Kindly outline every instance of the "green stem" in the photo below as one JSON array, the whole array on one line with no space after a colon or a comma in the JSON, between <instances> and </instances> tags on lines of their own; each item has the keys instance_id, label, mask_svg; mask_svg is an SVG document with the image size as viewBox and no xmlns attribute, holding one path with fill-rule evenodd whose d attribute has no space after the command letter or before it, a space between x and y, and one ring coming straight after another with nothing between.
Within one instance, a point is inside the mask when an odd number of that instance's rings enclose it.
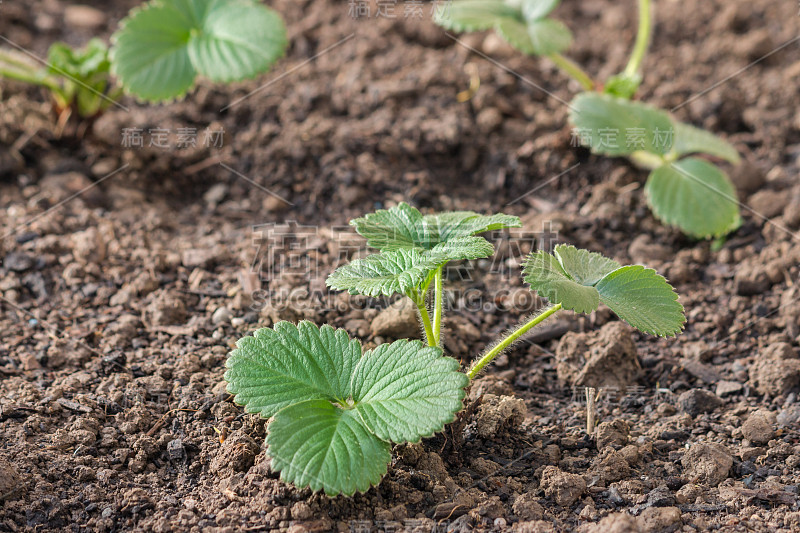
<instances>
[{"instance_id":1,"label":"green stem","mask_svg":"<svg viewBox=\"0 0 800 533\"><path fill-rule=\"evenodd\" d=\"M0 67L0 77L11 79L35 85L43 86L54 92L60 92L61 88L54 82L46 78L42 78L39 74L34 71L27 72L4 68Z\"/></svg>"},{"instance_id":2,"label":"green stem","mask_svg":"<svg viewBox=\"0 0 800 533\"><path fill-rule=\"evenodd\" d=\"M437 346L435 337L434 336L428 311L426 306L424 293L420 294L415 288L408 295L417 307L426 336L427 342L429 346Z\"/></svg>"},{"instance_id":3,"label":"green stem","mask_svg":"<svg viewBox=\"0 0 800 533\"><path fill-rule=\"evenodd\" d=\"M639 24L636 41L628 63L623 73L627 77L634 77L638 74L641 64L649 46L652 25L651 8L650 0L639 0Z\"/></svg>"},{"instance_id":4,"label":"green stem","mask_svg":"<svg viewBox=\"0 0 800 533\"><path fill-rule=\"evenodd\" d=\"M478 359L472 366L467 374L470 380L474 379L482 369L520 337L539 324L560 310L562 306L560 303L547 308L541 313L515 330L502 341Z\"/></svg>"},{"instance_id":5,"label":"green stem","mask_svg":"<svg viewBox=\"0 0 800 533\"><path fill-rule=\"evenodd\" d=\"M578 82L588 91L594 90L596 85L592 78L576 63L564 56L558 53L554 53L546 56L553 62L563 71Z\"/></svg>"},{"instance_id":6,"label":"green stem","mask_svg":"<svg viewBox=\"0 0 800 533\"><path fill-rule=\"evenodd\" d=\"M443 310L443 265L437 269L435 276L435 298L433 324L433 333L435 341L435 346L439 347L441 342L441 329Z\"/></svg>"},{"instance_id":7,"label":"green stem","mask_svg":"<svg viewBox=\"0 0 800 533\"><path fill-rule=\"evenodd\" d=\"M2 62L12 66L18 69L33 73L39 71L39 68L25 61L19 59L13 55L0 49L0 62Z\"/></svg>"}]
</instances>

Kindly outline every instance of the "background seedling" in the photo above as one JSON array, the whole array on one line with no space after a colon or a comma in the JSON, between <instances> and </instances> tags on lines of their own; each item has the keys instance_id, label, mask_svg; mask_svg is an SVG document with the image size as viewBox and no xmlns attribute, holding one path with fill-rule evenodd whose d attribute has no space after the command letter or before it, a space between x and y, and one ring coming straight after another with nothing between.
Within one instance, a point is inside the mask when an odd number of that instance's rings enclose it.
<instances>
[{"instance_id":1,"label":"background seedling","mask_svg":"<svg viewBox=\"0 0 800 533\"><path fill-rule=\"evenodd\" d=\"M77 50L63 43L55 43L49 49L46 68L31 63L26 56L12 52L0 50L0 76L42 86L48 89L52 97L55 109L63 122L75 111L81 118L91 118L101 113L121 95L121 90L113 87L109 76L110 66L107 46L99 39L91 39L85 48Z\"/></svg>"},{"instance_id":2,"label":"background seedling","mask_svg":"<svg viewBox=\"0 0 800 533\"><path fill-rule=\"evenodd\" d=\"M549 16L560 0L455 0L436 13L436 23L455 31L476 31L493 29L510 44L525 54L547 57L582 86L585 92L576 96L570 104L570 120L581 143L589 146L593 152L614 157L622 156L651 171L644 191L654 215L667 224L677 226L688 235L701 238L726 235L741 223L735 187L725 172L707 159L687 156L697 154L738 164L740 159L735 147L710 133L678 121L664 111L632 100L642 81L641 65L649 45L652 26L650 0L639 0L639 28L630 59L624 70L601 83L595 80L578 65L561 54L571 43L571 33L563 24Z\"/></svg>"},{"instance_id":3,"label":"background seedling","mask_svg":"<svg viewBox=\"0 0 800 533\"><path fill-rule=\"evenodd\" d=\"M153 0L130 11L113 35L111 51L100 39L92 39L84 50L76 50L63 43L56 43L50 48L47 67L41 68L14 53L0 50L0 76L46 87L51 93L58 111L75 110L81 118L93 117L107 108L125 92L145 101L160 102L182 97L193 87L199 75L216 82L228 82L251 78L265 71L284 54L287 44L286 30L279 14L255 0ZM118 87L113 84L111 74L115 76Z\"/></svg>"},{"instance_id":4,"label":"background seedling","mask_svg":"<svg viewBox=\"0 0 800 533\"><path fill-rule=\"evenodd\" d=\"M227 361L225 378L236 403L246 406L246 411L271 419L266 440L273 467L285 481L335 495L364 491L381 480L390 460L390 443L415 442L442 429L461 410L466 387L488 364L527 332L564 308L588 314L603 302L622 319L643 332L664 336L677 335L686 320L674 289L654 270L639 266L623 266L601 255L565 245L556 246L552 255L543 251L531 253L524 263L524 280L551 304L497 341L462 374L457 361L444 355L440 346L442 266L453 260L491 255L491 244L474 234L519 224L515 217L459 212L424 215L405 203L352 221L357 231L381 252L338 268L327 281L333 287L371 296L403 293L417 300L428 346L417 340L399 340L362 353L361 342L349 338L345 330L303 322L297 325L281 322L240 339ZM424 299L432 282L435 286L434 320L431 324Z\"/></svg>"}]
</instances>

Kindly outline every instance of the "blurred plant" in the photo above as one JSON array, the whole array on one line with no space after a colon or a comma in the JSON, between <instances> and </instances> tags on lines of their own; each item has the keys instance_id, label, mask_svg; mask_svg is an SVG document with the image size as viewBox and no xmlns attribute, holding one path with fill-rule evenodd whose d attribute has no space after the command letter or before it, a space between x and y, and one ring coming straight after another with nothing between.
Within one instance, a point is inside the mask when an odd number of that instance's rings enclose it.
<instances>
[{"instance_id":1,"label":"blurred plant","mask_svg":"<svg viewBox=\"0 0 800 533\"><path fill-rule=\"evenodd\" d=\"M582 86L586 92L579 94L570 104L570 120L582 144L588 144L592 152L610 156L624 156L637 165L651 171L645 189L647 200L654 214L666 224L677 226L686 234L698 238L720 237L737 228L741 223L736 189L724 171L704 157L684 157L693 154L700 154L738 164L741 159L732 145L708 132L678 121L663 110L632 100L642 81L641 65L649 45L652 26L650 0L639 0L639 26L636 40L628 63L623 71L599 83L574 62L560 54L571 44L572 34L563 24L549 16L561 0L455 0L436 12L436 23L455 31L476 31L493 29L512 46L526 54L547 57ZM625 143L610 136L625 132Z\"/></svg>"},{"instance_id":2,"label":"blurred plant","mask_svg":"<svg viewBox=\"0 0 800 533\"><path fill-rule=\"evenodd\" d=\"M287 44L286 29L278 13L254 0L152 0L143 6L132 10L112 37L111 62L113 72L125 91L145 100L156 102L181 97L193 87L197 76L201 75L215 82L228 82L250 78L265 71L284 54Z\"/></svg>"},{"instance_id":3,"label":"blurred plant","mask_svg":"<svg viewBox=\"0 0 800 533\"><path fill-rule=\"evenodd\" d=\"M562 309L589 314L603 302L622 319L645 333L672 337L684 327L684 310L670 284L653 270L640 266L623 266L599 254L564 245L556 246L553 255L542 251L529 254L524 266L524 280L551 304L491 345L463 374L456 360L443 355L441 336L442 269L449 261L491 256L494 246L476 233L519 225L518 219L503 214L486 216L471 212L455 212L424 215L405 203L350 222L379 252L338 268L328 279L328 286L368 296L405 294L417 303L428 346L417 340L398 340L362 353L360 341L350 339L346 331L303 321L296 326L284 321L240 339L227 360L225 379L236 403L245 406L247 412L271 419L266 440L273 470L280 471L282 480L332 495L362 492L379 483L391 459L391 443L416 442L441 430L461 409L466 386L490 363L524 335ZM434 283L434 321L430 322L426 297Z\"/></svg>"},{"instance_id":4,"label":"blurred plant","mask_svg":"<svg viewBox=\"0 0 800 533\"><path fill-rule=\"evenodd\" d=\"M122 90L112 87L109 76L110 66L107 47L100 39L91 39L85 48L77 50L64 43L55 43L50 47L47 58L47 66L41 67L35 65L19 54L0 50L0 76L46 87L50 91L57 113L61 116L68 115L75 111L80 117L91 118L102 112L120 96Z\"/></svg>"},{"instance_id":5,"label":"blurred plant","mask_svg":"<svg viewBox=\"0 0 800 533\"><path fill-rule=\"evenodd\" d=\"M55 43L49 50L46 67L36 66L18 53L0 50L0 76L45 87L50 91L58 114L75 111L82 118L92 118L106 109L125 92L149 102L162 102L182 97L193 87L198 74L216 82L228 82L251 78L265 71L284 54L287 44L286 29L278 13L254 0L153 0L132 10L112 37L113 46L110 51L101 40L93 38L84 49L77 50L63 43ZM115 86L111 78L112 72L119 86Z\"/></svg>"}]
</instances>

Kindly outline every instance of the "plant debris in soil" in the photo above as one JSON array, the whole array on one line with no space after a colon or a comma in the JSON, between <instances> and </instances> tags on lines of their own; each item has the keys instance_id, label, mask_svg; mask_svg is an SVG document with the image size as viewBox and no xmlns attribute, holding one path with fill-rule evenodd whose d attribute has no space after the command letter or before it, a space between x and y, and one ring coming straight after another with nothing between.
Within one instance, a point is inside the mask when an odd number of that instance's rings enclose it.
<instances>
[{"instance_id":1,"label":"plant debris in soil","mask_svg":"<svg viewBox=\"0 0 800 533\"><path fill-rule=\"evenodd\" d=\"M571 146L564 105L449 38L429 20L352 19L342 2L278 0L270 4L288 20L289 56L265 79L225 87L203 83L186 101L150 108L127 100L98 119L90 135L57 126L39 92L4 80L0 85L0 310L0 529L11 531L386 531L696 531L790 531L800 529L800 405L800 241L798 63L791 47L770 53L798 34L797 7L785 1L662 3L641 97L732 141L746 161L732 172L743 202L744 225L718 246L689 240L651 218L640 189L644 174L621 161L598 158ZM525 228L626 262L652 265L675 285L687 312L687 328L676 340L648 338L618 323L603 308L587 317L561 317L503 356L471 388L463 415L438 436L394 448L389 472L379 486L352 498L330 498L281 483L264 452L265 420L242 413L223 388L224 362L235 339L279 319L332 324L362 338L367 348L413 332L412 315L385 302L325 292L324 279L358 243L344 223L355 215L403 200L426 211L463 209L519 215ZM446 351L466 363L538 303L515 273L531 242L511 236L498 241L499 265L480 260L470 265L468 288L483 298L478 309L457 298L446 325ZM57 38L78 45L97 33L105 37L134 1L84 5L60 0L3 3L0 35L40 54ZM559 18L578 28L574 52L588 66L622 67L626 49L609 36L632 39L636 22L630 4L599 1L564 3ZM462 41L567 101L571 90L546 61L519 56L491 34L464 35ZM122 147L123 129L170 129L169 146ZM225 131L221 145L177 147L177 128ZM585 434L584 386L602 386L594 435ZM468 63L477 69L482 88L466 103L454 96L469 85ZM231 105L274 76L298 68L254 96ZM262 246L266 229L281 236L280 246ZM332 48L300 69L304 60Z\"/></svg>"}]
</instances>

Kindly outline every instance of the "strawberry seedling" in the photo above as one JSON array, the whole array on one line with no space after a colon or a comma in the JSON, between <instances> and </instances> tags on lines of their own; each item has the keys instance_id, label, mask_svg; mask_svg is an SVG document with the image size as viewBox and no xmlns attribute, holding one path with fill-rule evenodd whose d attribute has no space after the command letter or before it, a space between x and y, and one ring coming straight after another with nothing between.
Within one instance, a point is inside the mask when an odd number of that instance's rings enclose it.
<instances>
[{"instance_id":1,"label":"strawberry seedling","mask_svg":"<svg viewBox=\"0 0 800 533\"><path fill-rule=\"evenodd\" d=\"M328 279L329 286L368 296L405 294L417 303L427 342L405 339L383 344L362 354L361 342L350 338L346 331L304 321L296 325L283 321L240 339L227 361L225 378L236 403L245 406L246 411L270 419L266 442L274 471L280 471L282 480L331 495L362 492L379 483L391 459L391 443L416 442L441 430L460 412L467 385L493 360L522 336L562 309L589 314L602 303L635 328L654 335L673 336L681 330L686 319L673 287L653 270L640 266L623 266L599 254L564 245L555 246L553 255L542 251L529 254L524 266L524 280L550 304L492 345L463 373L455 359L445 356L441 346L442 269L448 262L492 255L492 244L475 234L520 224L517 217L460 212L424 215L406 203L350 222L380 252L340 267ZM434 287L434 321L430 321L426 298L432 283Z\"/></svg>"},{"instance_id":2,"label":"strawberry seedling","mask_svg":"<svg viewBox=\"0 0 800 533\"><path fill-rule=\"evenodd\" d=\"M99 39L91 39L84 49L77 50L63 43L55 43L49 49L46 67L41 68L33 64L23 55L0 50L0 76L44 87L50 91L56 113L64 120L75 111L81 118L91 118L101 113L121 95L121 90L112 87L109 75L110 67L107 46Z\"/></svg>"},{"instance_id":3,"label":"strawberry seedling","mask_svg":"<svg viewBox=\"0 0 800 533\"><path fill-rule=\"evenodd\" d=\"M287 45L286 30L278 13L254 0L153 0L131 11L111 38L113 44L110 51L100 39L92 39L84 50L76 50L62 43L56 43L50 49L46 68L39 68L15 53L0 50L0 76L45 87L50 91L58 111L74 110L83 118L90 118L103 111L120 97L123 91L146 101L161 102L183 97L194 85L198 75L216 82L229 82L251 78L265 71L282 56ZM117 87L112 80L112 73L116 79Z\"/></svg>"},{"instance_id":4,"label":"strawberry seedling","mask_svg":"<svg viewBox=\"0 0 800 533\"><path fill-rule=\"evenodd\" d=\"M380 252L355 261L338 269L328 277L327 284L331 288L369 296L391 296L398 293L408 296L417 306L429 346L439 346L443 306L442 271L450 261L477 259L491 256L495 252L492 243L476 234L499 229L520 226L519 217L500 214L487 216L468 211L450 212L423 216L417 209L405 203L400 203L397 207L379 211L351 221L356 231L367 239L367 244ZM426 296L432 283L434 287L434 308L432 321L427 309Z\"/></svg>"},{"instance_id":5,"label":"strawberry seedling","mask_svg":"<svg viewBox=\"0 0 800 533\"><path fill-rule=\"evenodd\" d=\"M645 188L647 201L655 216L666 224L679 227L685 234L700 238L723 236L739 226L740 216L735 187L725 172L706 157L717 158L737 165L741 159L732 145L708 132L680 122L663 110L632 100L642 81L640 69L649 44L652 25L649 0L639 0L639 29L630 59L624 70L601 83L595 80L578 65L561 54L570 44L573 35L562 23L550 17L560 0L454 0L436 13L436 22L449 30L460 31L494 30L511 45L525 54L547 57L582 86L585 92L576 96L570 104L570 120L582 145L587 143L593 152L614 157L621 156L650 171Z\"/></svg>"}]
</instances>

